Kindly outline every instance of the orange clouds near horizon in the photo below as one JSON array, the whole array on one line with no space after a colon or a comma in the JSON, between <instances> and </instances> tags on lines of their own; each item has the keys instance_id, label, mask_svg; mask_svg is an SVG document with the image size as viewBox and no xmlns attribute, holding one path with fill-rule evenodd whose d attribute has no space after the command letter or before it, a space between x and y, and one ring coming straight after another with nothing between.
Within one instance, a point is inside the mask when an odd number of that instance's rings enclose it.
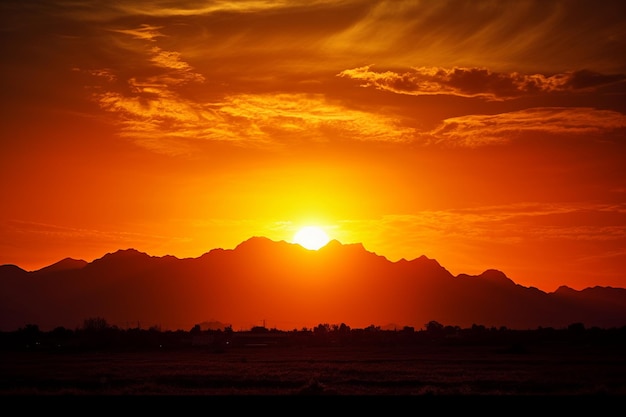
<instances>
[{"instance_id":1,"label":"orange clouds near horizon","mask_svg":"<svg viewBox=\"0 0 626 417\"><path fill-rule=\"evenodd\" d=\"M622 167L626 152L626 61L620 52L626 47L623 19L626 9L622 1L526 1L522 2L420 1L208 2L145 1L139 5L118 1L83 4L62 0L29 3L10 0L0 5L2 26L0 184L4 198L0 210L0 264L14 264L31 271L68 257L90 261L115 250L132 247L155 256L197 257L214 248L233 248L253 235L288 241L305 225L322 225L331 239L356 244L393 261L427 255L455 274L476 274L498 268L517 283L551 292L562 284L578 289L594 286L626 287L626 170Z\"/></svg>"}]
</instances>

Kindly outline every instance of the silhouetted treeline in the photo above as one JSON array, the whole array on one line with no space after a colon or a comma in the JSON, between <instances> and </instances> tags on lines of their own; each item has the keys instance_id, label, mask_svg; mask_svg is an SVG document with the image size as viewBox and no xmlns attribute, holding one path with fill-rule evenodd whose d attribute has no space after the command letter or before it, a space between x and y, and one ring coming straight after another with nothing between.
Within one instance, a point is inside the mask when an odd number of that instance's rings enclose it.
<instances>
[{"instance_id":1,"label":"silhouetted treeline","mask_svg":"<svg viewBox=\"0 0 626 417\"><path fill-rule=\"evenodd\" d=\"M122 329L108 324L105 319L96 317L85 320L83 326L74 330L60 327L48 332L42 332L36 324L29 325L12 332L0 332L0 350L15 350L69 352L84 350L154 350L190 348L209 349L217 353L240 347L262 347L281 346L285 347L328 346L417 346L450 346L483 345L505 346L512 353L523 353L527 345L535 344L556 344L561 343L587 345L626 345L626 327L605 329L595 327L587 328L581 323L574 323L565 328L539 328L532 330L515 330L504 328L490 328L475 324L468 328L446 325L433 321L426 323L424 329L416 330L412 327L390 330L384 330L375 325L353 329L344 324L320 324L313 328L287 331L258 326L245 331L235 331L229 326L218 329L202 330L199 324L189 330L163 331L156 326L147 329L135 328Z\"/></svg>"}]
</instances>

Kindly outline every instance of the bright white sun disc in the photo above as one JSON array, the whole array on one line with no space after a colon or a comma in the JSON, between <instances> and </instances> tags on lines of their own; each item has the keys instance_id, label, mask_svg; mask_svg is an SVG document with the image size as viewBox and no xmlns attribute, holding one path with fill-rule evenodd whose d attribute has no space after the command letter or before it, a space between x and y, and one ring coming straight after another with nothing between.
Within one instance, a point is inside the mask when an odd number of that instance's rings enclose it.
<instances>
[{"instance_id":1,"label":"bright white sun disc","mask_svg":"<svg viewBox=\"0 0 626 417\"><path fill-rule=\"evenodd\" d=\"M328 243L330 239L323 229L315 226L307 226L300 229L294 236L294 242L302 246L307 249L314 250L319 249Z\"/></svg>"}]
</instances>

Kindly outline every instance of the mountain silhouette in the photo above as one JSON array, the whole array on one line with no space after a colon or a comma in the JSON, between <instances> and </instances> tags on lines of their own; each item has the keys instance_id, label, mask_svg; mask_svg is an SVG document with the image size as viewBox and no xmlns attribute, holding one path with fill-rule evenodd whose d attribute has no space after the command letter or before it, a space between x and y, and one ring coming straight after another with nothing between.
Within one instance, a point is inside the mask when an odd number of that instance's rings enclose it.
<instances>
[{"instance_id":1,"label":"mountain silhouette","mask_svg":"<svg viewBox=\"0 0 626 417\"><path fill-rule=\"evenodd\" d=\"M100 317L119 327L159 327L164 330L188 330L198 323L227 323L237 330L265 324L283 330L310 328L322 323L337 324L344 323L354 328L363 328L371 325L401 328L409 326L419 329L432 321L465 328L474 325L511 329L562 328L578 322L588 327L612 328L626 326L626 288L594 287L579 291L563 286L553 293L517 284L500 271L489 269L479 275L453 275L436 261L425 256L393 262L364 248L362 244L344 244L334 240L315 252L300 245L253 236L233 249L214 249L196 258L156 257L133 249L117 250L91 262L68 258L36 271L26 271L14 265L0 265L0 331L12 331L34 323L44 330L81 327L86 318Z\"/></svg>"}]
</instances>

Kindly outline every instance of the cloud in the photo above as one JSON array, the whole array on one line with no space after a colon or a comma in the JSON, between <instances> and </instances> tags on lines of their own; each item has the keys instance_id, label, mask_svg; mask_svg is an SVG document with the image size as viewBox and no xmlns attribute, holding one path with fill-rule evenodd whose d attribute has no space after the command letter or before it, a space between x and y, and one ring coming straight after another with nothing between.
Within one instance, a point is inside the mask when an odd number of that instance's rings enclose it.
<instances>
[{"instance_id":1,"label":"cloud","mask_svg":"<svg viewBox=\"0 0 626 417\"><path fill-rule=\"evenodd\" d=\"M330 102L321 94L243 94L226 97L218 112L231 119L231 129L239 129L239 137L267 141L293 141L297 138L308 140L326 140L338 138L361 141L383 141L398 142L411 140L414 133L412 129L403 127L394 118L351 109Z\"/></svg>"},{"instance_id":2,"label":"cloud","mask_svg":"<svg viewBox=\"0 0 626 417\"><path fill-rule=\"evenodd\" d=\"M367 241L375 245L384 247L390 239L395 242L395 248L390 247L381 253L391 253L399 247L408 249L417 248L428 253L433 248L446 248L453 244L469 246L500 244L507 245L525 242L556 241L585 242L626 241L626 228L624 221L626 214L626 205L592 204L577 203L568 204L524 202L509 205L481 206L464 209L438 210L425 210L409 214L386 215L379 218L345 221L340 225L356 235L368 236ZM607 211L615 214L613 223L607 222L606 215Z\"/></svg>"},{"instance_id":3,"label":"cloud","mask_svg":"<svg viewBox=\"0 0 626 417\"><path fill-rule=\"evenodd\" d=\"M508 73L494 72L484 68L465 68L419 67L403 73L399 73L391 71L379 72L372 71L370 65L357 68L345 70L339 73L338 77L345 77L361 81L361 87L373 87L380 90L401 94L414 95L451 95L465 97L478 97L487 100L505 100L530 95L564 92L586 91L612 84L626 82L626 75L622 74L606 75L585 70L558 74L548 76L541 74L523 74L516 72Z\"/></svg>"},{"instance_id":4,"label":"cloud","mask_svg":"<svg viewBox=\"0 0 626 417\"><path fill-rule=\"evenodd\" d=\"M265 11L300 8L308 8L339 3L344 3L347 1L323 0L304 1L282 0L265 1L261 0L201 1L189 1L176 3L169 0L154 0L150 2L120 2L117 7L126 14L161 17L176 16L189 16L204 15L223 12L244 13L249 13Z\"/></svg>"},{"instance_id":5,"label":"cloud","mask_svg":"<svg viewBox=\"0 0 626 417\"><path fill-rule=\"evenodd\" d=\"M6 224L7 232L14 234L39 235L54 242L75 240L88 244L96 243L99 244L111 245L109 244L122 245L127 247L139 244L153 243L156 241L170 241L176 239L168 236L150 233L132 232L125 230L115 230L108 228L104 230L100 229L74 227L58 224L54 224L20 220L9 220Z\"/></svg>"},{"instance_id":6,"label":"cloud","mask_svg":"<svg viewBox=\"0 0 626 417\"><path fill-rule=\"evenodd\" d=\"M160 83L141 83L133 79L128 81L134 94L128 96L113 92L98 93L97 99L102 108L119 116L122 136L131 138L141 145L154 151L176 155L193 151L193 142L206 140L227 141L247 146L271 147L309 141L341 139L345 140L402 142L411 140L414 136L413 129L403 127L394 118L350 109L328 102L323 95L299 94L243 94L226 96L220 102L200 103L184 99Z\"/></svg>"},{"instance_id":7,"label":"cloud","mask_svg":"<svg viewBox=\"0 0 626 417\"><path fill-rule=\"evenodd\" d=\"M451 145L472 147L491 144L497 144L507 142L523 133L534 132L574 135L607 133L614 130L626 128L626 116L618 112L609 110L600 110L592 108L534 108L511 112L492 115L470 115L451 118L446 119L437 127L428 134L438 142L444 142Z\"/></svg>"},{"instance_id":8,"label":"cloud","mask_svg":"<svg viewBox=\"0 0 626 417\"><path fill-rule=\"evenodd\" d=\"M616 51L624 50L625 40L623 26L624 5L616 0L598 1L586 0L573 2L565 0L544 1L540 0L478 2L470 0L410 1L378 1L360 13L360 17L354 24L329 39L329 46L359 58L358 62L375 62L387 66L427 66L435 63L448 67L482 65L503 70L511 69L529 71L544 68L551 72L559 72L568 69L589 68L594 70L624 72L624 60L617 59Z\"/></svg>"},{"instance_id":9,"label":"cloud","mask_svg":"<svg viewBox=\"0 0 626 417\"><path fill-rule=\"evenodd\" d=\"M337 98L342 91L330 91L323 95L325 84L321 81L313 87L287 81L301 76L302 62L298 61L299 72L293 72L293 66L279 64L288 60L269 59L273 72L267 72L260 58L257 65L250 65L250 60L259 56L241 52L242 43L208 42L181 42L174 33L181 27L168 26L165 19L158 24L143 24L127 29L108 29L116 37L109 43L127 49L128 62L113 63L107 67L85 70L101 82L93 91L93 99L118 123L120 134L153 151L176 155L193 153L203 141L226 141L247 146L280 146L305 141L353 140L404 143L419 140L425 143L442 142L471 146L500 142L523 132L535 131L578 134L623 128L623 117L620 113L591 109L537 108L493 115L471 115L445 119L432 131L420 131L407 125L399 115L404 112L375 105L370 112L349 107ZM340 71L328 71L324 74L360 81L363 86L404 95L446 95L477 98L487 101L500 101L529 96L585 92L626 84L626 76L622 74L605 74L589 71L563 72L551 75L493 71L483 67L416 67L404 72L374 71L371 65ZM237 33L233 38L253 39L254 29ZM246 7L265 9L262 3L246 2ZM184 5L189 10L202 6L199 2ZM243 67L248 71L244 75L232 69ZM230 5L219 3L228 10ZM222 27L213 36L224 31ZM429 120L431 126L438 120ZM429 117L426 112L419 117Z\"/></svg>"},{"instance_id":10,"label":"cloud","mask_svg":"<svg viewBox=\"0 0 626 417\"><path fill-rule=\"evenodd\" d=\"M85 71L102 82L94 88L93 99L105 110L114 116L120 128L120 134L153 151L175 155L192 153L199 141L227 141L248 146L274 146L308 140L328 140L332 139L397 142L410 140L414 135L413 129L403 127L395 117L350 109L340 104L331 102L322 94L286 93L245 93L224 95L214 100L204 99L189 95L189 85L205 83L205 77L194 69L179 52L165 50L155 45L141 50L139 65L143 76L118 73L110 69L98 69ZM161 36L156 26L144 25L135 29L114 31L120 34L151 43Z\"/></svg>"},{"instance_id":11,"label":"cloud","mask_svg":"<svg viewBox=\"0 0 626 417\"><path fill-rule=\"evenodd\" d=\"M194 148L180 138L190 138L202 131L202 126L219 123L219 119L210 107L184 97L178 89L186 85L195 83L200 84L205 82L204 76L183 60L181 54L175 51L166 51L156 45L142 50L144 54L144 61L138 63L145 68L142 72L150 75L124 77L123 73L109 68L84 71L102 81L93 87L93 98L101 108L114 115L116 123L120 126L120 136L131 138L140 145L157 152L177 155L192 152ZM112 31L146 42L154 42L163 35L158 31L159 27L143 25L135 29Z\"/></svg>"},{"instance_id":12,"label":"cloud","mask_svg":"<svg viewBox=\"0 0 626 417\"><path fill-rule=\"evenodd\" d=\"M130 2L123 0L92 0L88 2L78 2L74 0L54 0L54 9L46 10L50 15L64 16L83 21L111 21L122 18L132 18L136 17L147 18L153 17L160 18L196 16L203 16L222 13L254 13L321 7L354 2L353 0L317 0L305 1L283 0L185 0L176 2L169 0L148 0L137 2ZM32 10L38 6L29 5Z\"/></svg>"},{"instance_id":13,"label":"cloud","mask_svg":"<svg viewBox=\"0 0 626 417\"><path fill-rule=\"evenodd\" d=\"M157 31L163 27L152 26L144 24L139 27L132 29L112 29L111 31L129 35L136 39L151 41L155 41L159 37L165 36Z\"/></svg>"}]
</instances>

